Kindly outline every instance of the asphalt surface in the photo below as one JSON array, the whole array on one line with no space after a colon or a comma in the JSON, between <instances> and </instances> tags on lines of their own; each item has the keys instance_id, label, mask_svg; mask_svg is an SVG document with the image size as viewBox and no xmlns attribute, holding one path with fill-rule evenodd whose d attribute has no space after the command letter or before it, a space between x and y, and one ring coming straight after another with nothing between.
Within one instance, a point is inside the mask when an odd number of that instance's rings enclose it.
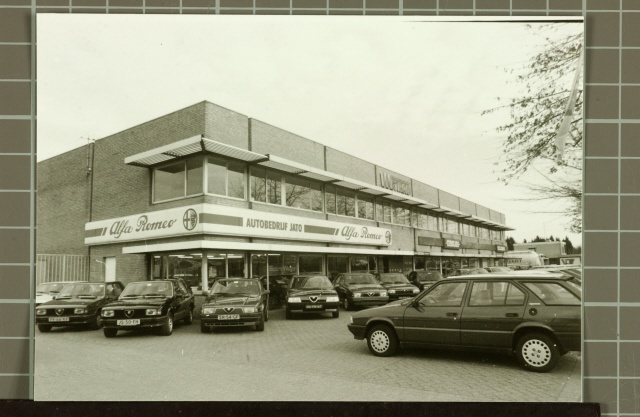
<instances>
[{"instance_id":1,"label":"asphalt surface","mask_svg":"<svg viewBox=\"0 0 640 417\"><path fill-rule=\"evenodd\" d=\"M119 332L116 338L105 339L102 331L55 328L48 334L36 332L35 349L35 401L45 401L348 401L449 401L576 402L581 400L581 354L573 351L562 357L554 370L544 374L528 372L520 368L513 357L464 352L406 349L391 358L378 358L369 353L365 341L356 341L347 329L349 313L342 310L339 318L334 319L329 315L305 316L285 321L284 310L272 310L264 332L247 329L223 329L210 334L202 334L197 318L192 325L177 324L172 336L164 337L151 332Z\"/></svg>"}]
</instances>

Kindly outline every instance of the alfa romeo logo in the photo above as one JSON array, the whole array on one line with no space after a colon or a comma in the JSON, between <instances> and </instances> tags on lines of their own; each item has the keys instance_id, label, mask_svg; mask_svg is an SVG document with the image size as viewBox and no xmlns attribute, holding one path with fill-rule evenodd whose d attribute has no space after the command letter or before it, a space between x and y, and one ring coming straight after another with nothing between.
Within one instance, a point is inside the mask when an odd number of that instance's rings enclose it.
<instances>
[{"instance_id":1,"label":"alfa romeo logo","mask_svg":"<svg viewBox=\"0 0 640 417\"><path fill-rule=\"evenodd\" d=\"M194 229L196 226L198 222L198 217L196 211L192 209L189 209L184 213L183 218L183 224L185 228L186 229L190 231Z\"/></svg>"},{"instance_id":2,"label":"alfa romeo logo","mask_svg":"<svg viewBox=\"0 0 640 417\"><path fill-rule=\"evenodd\" d=\"M310 296L309 299L312 303L314 303L318 301L318 297L316 296Z\"/></svg>"},{"instance_id":3,"label":"alfa romeo logo","mask_svg":"<svg viewBox=\"0 0 640 417\"><path fill-rule=\"evenodd\" d=\"M124 310L125 316L128 317L132 317L134 312L133 310Z\"/></svg>"},{"instance_id":4,"label":"alfa romeo logo","mask_svg":"<svg viewBox=\"0 0 640 417\"><path fill-rule=\"evenodd\" d=\"M59 316L63 314L64 312L64 308L56 308L55 311L55 313Z\"/></svg>"},{"instance_id":5,"label":"alfa romeo logo","mask_svg":"<svg viewBox=\"0 0 640 417\"><path fill-rule=\"evenodd\" d=\"M386 243L389 244L391 243L391 233L390 231L386 231L385 236Z\"/></svg>"},{"instance_id":6,"label":"alfa romeo logo","mask_svg":"<svg viewBox=\"0 0 640 417\"><path fill-rule=\"evenodd\" d=\"M234 307L225 307L224 310L225 312L230 313L234 310Z\"/></svg>"}]
</instances>

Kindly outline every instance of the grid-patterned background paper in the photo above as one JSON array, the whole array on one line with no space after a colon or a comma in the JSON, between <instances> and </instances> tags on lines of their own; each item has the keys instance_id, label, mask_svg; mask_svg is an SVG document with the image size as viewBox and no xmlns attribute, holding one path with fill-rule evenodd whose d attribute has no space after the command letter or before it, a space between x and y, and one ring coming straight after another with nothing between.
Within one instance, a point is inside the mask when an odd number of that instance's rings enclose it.
<instances>
[{"instance_id":1,"label":"grid-patterned background paper","mask_svg":"<svg viewBox=\"0 0 640 417\"><path fill-rule=\"evenodd\" d=\"M584 16L586 20L585 135L585 181L583 250L584 278L584 321L583 402L600 402L602 415L640 416L640 360L640 319L640 28L640 0L0 0L0 358L0 399L33 399L34 345L33 310L29 295L33 293L35 245L35 142L36 112L35 53L36 13L235 14L401 15L520 16Z\"/></svg>"}]
</instances>

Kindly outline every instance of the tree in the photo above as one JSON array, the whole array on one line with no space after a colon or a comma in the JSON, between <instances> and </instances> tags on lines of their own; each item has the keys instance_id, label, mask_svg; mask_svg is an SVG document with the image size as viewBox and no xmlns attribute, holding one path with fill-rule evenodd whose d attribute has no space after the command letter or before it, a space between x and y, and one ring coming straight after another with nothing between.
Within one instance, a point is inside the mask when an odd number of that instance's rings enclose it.
<instances>
[{"instance_id":1,"label":"tree","mask_svg":"<svg viewBox=\"0 0 640 417\"><path fill-rule=\"evenodd\" d=\"M566 238L563 240L565 248L565 252L567 255L576 253L580 253L578 252L574 252L574 248L572 243L568 237L564 237Z\"/></svg>"},{"instance_id":2,"label":"tree","mask_svg":"<svg viewBox=\"0 0 640 417\"><path fill-rule=\"evenodd\" d=\"M513 83L524 88L522 96L498 100L503 103L497 107L484 111L482 115L509 110L510 121L496 128L498 133L506 135L499 160L495 163L498 179L506 184L519 180L531 193L529 200L547 199L551 202L564 202L568 209L562 208L552 212L569 214L569 230L578 233L582 231L582 183L582 115L583 101L580 87L573 112L575 116L572 121L569 140L561 160L556 159L555 136L567 106L583 41L583 31L557 38L558 25L542 25L534 27L530 25L529 29L545 40L544 50L535 54L526 65L507 71L515 77ZM535 173L539 180L534 183L521 180L524 173Z\"/></svg>"}]
</instances>

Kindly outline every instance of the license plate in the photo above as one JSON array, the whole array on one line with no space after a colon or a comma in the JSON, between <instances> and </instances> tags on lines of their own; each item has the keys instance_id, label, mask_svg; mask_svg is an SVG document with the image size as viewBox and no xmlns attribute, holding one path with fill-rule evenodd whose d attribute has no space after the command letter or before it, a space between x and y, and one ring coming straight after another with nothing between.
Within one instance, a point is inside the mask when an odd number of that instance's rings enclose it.
<instances>
[{"instance_id":1,"label":"license plate","mask_svg":"<svg viewBox=\"0 0 640 417\"><path fill-rule=\"evenodd\" d=\"M323 309L323 305L306 305L306 309Z\"/></svg>"},{"instance_id":2,"label":"license plate","mask_svg":"<svg viewBox=\"0 0 640 417\"><path fill-rule=\"evenodd\" d=\"M50 322L67 322L69 321L69 317L51 317L47 320Z\"/></svg>"},{"instance_id":3,"label":"license plate","mask_svg":"<svg viewBox=\"0 0 640 417\"><path fill-rule=\"evenodd\" d=\"M217 316L218 320L237 320L240 318L239 314L231 314L229 315L219 315Z\"/></svg>"},{"instance_id":4,"label":"license plate","mask_svg":"<svg viewBox=\"0 0 640 417\"><path fill-rule=\"evenodd\" d=\"M130 326L139 325L140 323L140 319L126 319L122 320L117 320L117 325L122 326Z\"/></svg>"}]
</instances>

